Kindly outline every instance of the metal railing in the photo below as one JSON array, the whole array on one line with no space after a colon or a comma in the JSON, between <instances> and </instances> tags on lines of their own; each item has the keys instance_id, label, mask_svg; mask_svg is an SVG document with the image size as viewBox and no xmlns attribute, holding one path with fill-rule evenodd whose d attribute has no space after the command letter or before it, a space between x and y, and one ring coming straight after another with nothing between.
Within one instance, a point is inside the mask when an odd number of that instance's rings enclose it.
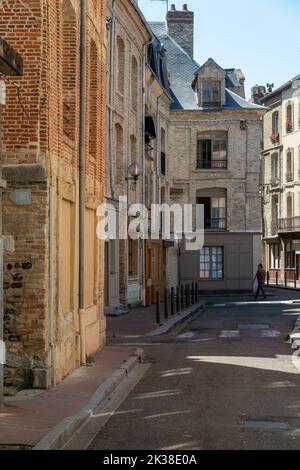
<instances>
[{"instance_id":1,"label":"metal railing","mask_svg":"<svg viewBox=\"0 0 300 470\"><path fill-rule=\"evenodd\" d=\"M227 169L228 165L228 161L226 160L211 160L213 161L202 159L201 158L197 160L197 169Z\"/></svg>"},{"instance_id":2,"label":"metal railing","mask_svg":"<svg viewBox=\"0 0 300 470\"><path fill-rule=\"evenodd\" d=\"M300 231L300 216L296 216L294 217L278 219L278 232L287 232Z\"/></svg>"}]
</instances>

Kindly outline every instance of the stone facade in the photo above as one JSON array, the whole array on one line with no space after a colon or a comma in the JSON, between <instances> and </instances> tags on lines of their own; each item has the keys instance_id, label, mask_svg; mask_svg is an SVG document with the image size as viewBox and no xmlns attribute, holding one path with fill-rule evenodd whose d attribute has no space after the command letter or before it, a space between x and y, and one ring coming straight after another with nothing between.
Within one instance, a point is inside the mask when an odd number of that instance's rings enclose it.
<instances>
[{"instance_id":1,"label":"stone facade","mask_svg":"<svg viewBox=\"0 0 300 470\"><path fill-rule=\"evenodd\" d=\"M299 189L300 173L300 89L298 76L275 91L267 93L261 100L269 109L264 119L264 149L262 155L262 159L264 171L263 185L264 231L264 251L266 265L270 273L270 279L283 282L299 278L300 260L300 193ZM274 121L276 125L276 135L274 135Z\"/></svg>"},{"instance_id":2,"label":"stone facade","mask_svg":"<svg viewBox=\"0 0 300 470\"><path fill-rule=\"evenodd\" d=\"M119 0L115 2L109 1L107 15L109 19L108 46L109 53L108 74L110 78L108 94L108 127L109 143L107 153L107 190L106 197L107 203L112 204L118 213L119 197L128 197L128 206L137 203L143 203L148 207L159 200L166 187L166 175L161 174L161 151L167 151L160 146L163 132L166 146L168 132L167 125L169 107L171 100L148 63L148 48L152 38L152 33L137 5L127 0ZM152 248L150 244L141 240L134 241L117 239L106 242L106 313L122 313L127 307L142 303L151 303L152 296L151 292L152 284L161 284L163 275L161 242ZM129 166L134 163L139 163L141 170L141 174L137 181L133 181L129 171ZM152 122L156 134L149 137L149 143L145 146L146 124L146 117ZM156 261L152 262L152 254ZM155 269L156 275L151 274Z\"/></svg>"},{"instance_id":3,"label":"stone facade","mask_svg":"<svg viewBox=\"0 0 300 470\"><path fill-rule=\"evenodd\" d=\"M104 1L88 1L86 14L87 34L85 40L87 49L85 110L85 226L84 307L79 313L78 285L79 279L79 122L80 96L79 70L80 62L80 0L47 1L33 0L22 2L15 0L3 0L1 4L0 32L24 57L24 76L18 80L18 86L8 85L8 101L4 114L3 141L3 173L8 183L3 195L3 232L15 238L15 253L5 257L5 337L7 344L6 383L12 385L47 388L62 380L65 375L105 344L105 321L103 313L103 301L104 279L103 270L104 246L96 237L96 208L103 200L105 190L106 112L105 106L106 92L106 13Z\"/></svg>"}]
</instances>

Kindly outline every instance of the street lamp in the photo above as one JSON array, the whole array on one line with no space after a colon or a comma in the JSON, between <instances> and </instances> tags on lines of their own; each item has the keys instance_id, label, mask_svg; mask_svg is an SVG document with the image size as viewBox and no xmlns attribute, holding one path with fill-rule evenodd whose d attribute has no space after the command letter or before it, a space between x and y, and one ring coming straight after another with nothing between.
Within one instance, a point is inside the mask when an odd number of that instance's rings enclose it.
<instances>
[{"instance_id":1,"label":"street lamp","mask_svg":"<svg viewBox=\"0 0 300 470\"><path fill-rule=\"evenodd\" d=\"M129 176L126 177L126 180L132 180L136 182L137 182L138 178L142 175L142 168L140 164L136 162L135 162L130 165L129 164L128 170Z\"/></svg>"}]
</instances>

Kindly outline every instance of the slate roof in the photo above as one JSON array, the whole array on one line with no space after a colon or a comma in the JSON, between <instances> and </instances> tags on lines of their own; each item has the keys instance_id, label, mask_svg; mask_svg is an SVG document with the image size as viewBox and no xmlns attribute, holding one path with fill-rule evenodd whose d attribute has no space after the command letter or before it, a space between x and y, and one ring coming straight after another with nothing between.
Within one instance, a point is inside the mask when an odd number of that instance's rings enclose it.
<instances>
[{"instance_id":1,"label":"slate roof","mask_svg":"<svg viewBox=\"0 0 300 470\"><path fill-rule=\"evenodd\" d=\"M154 34L160 41L166 50L168 72L170 76L171 95L174 101L170 109L174 109L199 110L196 100L195 93L192 87L192 83L195 78L195 74L201 66L187 54L167 33L167 27L165 22L149 22L150 26ZM261 109L265 109L264 107L251 103L232 92L229 88L238 86L240 85L234 72L236 69L225 69L226 75L226 101L225 108Z\"/></svg>"}]
</instances>

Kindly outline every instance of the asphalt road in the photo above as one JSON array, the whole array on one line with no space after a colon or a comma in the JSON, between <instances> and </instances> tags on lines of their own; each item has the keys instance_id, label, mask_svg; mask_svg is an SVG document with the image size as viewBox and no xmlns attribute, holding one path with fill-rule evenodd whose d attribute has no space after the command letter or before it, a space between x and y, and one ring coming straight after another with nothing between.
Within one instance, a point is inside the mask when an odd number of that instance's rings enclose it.
<instances>
[{"instance_id":1,"label":"asphalt road","mask_svg":"<svg viewBox=\"0 0 300 470\"><path fill-rule=\"evenodd\" d=\"M300 358L293 361L291 347L285 340L300 312L300 306L291 302L298 295L278 291L276 296L270 298L268 302L253 302L249 296L226 298L211 297L208 301L218 305L212 306L181 331L142 345L146 353L146 360L152 363L146 374L103 429L98 433L89 448L108 450L187 450L300 449Z\"/></svg>"}]
</instances>

